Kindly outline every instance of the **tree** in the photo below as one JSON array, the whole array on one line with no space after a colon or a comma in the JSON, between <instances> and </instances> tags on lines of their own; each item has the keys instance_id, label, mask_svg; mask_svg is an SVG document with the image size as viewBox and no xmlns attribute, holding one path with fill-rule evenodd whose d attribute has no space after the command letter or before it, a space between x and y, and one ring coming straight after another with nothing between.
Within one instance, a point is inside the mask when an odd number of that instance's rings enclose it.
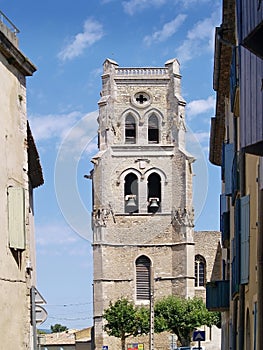
<instances>
[{"instance_id":1,"label":"tree","mask_svg":"<svg viewBox=\"0 0 263 350\"><path fill-rule=\"evenodd\" d=\"M177 335L182 346L189 346L190 344L192 334L195 329L203 325L211 326L220 324L220 313L210 312L206 309L204 302L199 298L186 299L175 296L168 296L156 302L155 307L155 332L161 332L166 330L172 332Z\"/></svg>"},{"instance_id":2,"label":"tree","mask_svg":"<svg viewBox=\"0 0 263 350\"><path fill-rule=\"evenodd\" d=\"M107 323L104 328L108 335L120 338L121 342L121 349L125 350L126 338L130 336L135 336L149 333L149 310L144 307L135 307L133 303L128 301L126 298L122 298L113 303L111 301L109 306L104 312L104 318L106 319Z\"/></svg>"},{"instance_id":3,"label":"tree","mask_svg":"<svg viewBox=\"0 0 263 350\"><path fill-rule=\"evenodd\" d=\"M54 324L56 325L51 325L51 333L56 333L66 331L69 329L67 327L60 324Z\"/></svg>"}]
</instances>

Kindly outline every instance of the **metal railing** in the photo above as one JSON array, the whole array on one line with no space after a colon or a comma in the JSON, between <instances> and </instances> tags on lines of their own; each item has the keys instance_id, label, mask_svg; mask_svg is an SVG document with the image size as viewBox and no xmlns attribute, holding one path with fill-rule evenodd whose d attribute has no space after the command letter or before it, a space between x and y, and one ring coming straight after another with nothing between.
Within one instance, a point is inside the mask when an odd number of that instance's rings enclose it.
<instances>
[{"instance_id":1,"label":"metal railing","mask_svg":"<svg viewBox=\"0 0 263 350\"><path fill-rule=\"evenodd\" d=\"M0 10L0 23L2 23L10 29L13 33L18 34L20 31L8 17Z\"/></svg>"}]
</instances>

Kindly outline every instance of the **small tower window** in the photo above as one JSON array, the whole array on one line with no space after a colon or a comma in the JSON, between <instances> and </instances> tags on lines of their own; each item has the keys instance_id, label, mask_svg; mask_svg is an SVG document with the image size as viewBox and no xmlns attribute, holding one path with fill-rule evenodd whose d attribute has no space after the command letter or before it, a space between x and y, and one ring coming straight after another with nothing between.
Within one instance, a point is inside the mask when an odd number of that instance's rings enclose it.
<instances>
[{"instance_id":1,"label":"small tower window","mask_svg":"<svg viewBox=\"0 0 263 350\"><path fill-rule=\"evenodd\" d=\"M135 118L130 114L126 117L125 122L125 143L131 144L135 144L136 142L136 125Z\"/></svg>"},{"instance_id":2,"label":"small tower window","mask_svg":"<svg viewBox=\"0 0 263 350\"><path fill-rule=\"evenodd\" d=\"M125 178L124 189L125 211L125 213L138 213L138 179L136 175L132 173L128 173Z\"/></svg>"},{"instance_id":3,"label":"small tower window","mask_svg":"<svg viewBox=\"0 0 263 350\"><path fill-rule=\"evenodd\" d=\"M159 130L158 119L156 115L154 114L153 114L149 117L148 122L148 142L151 143L159 143Z\"/></svg>"},{"instance_id":4,"label":"small tower window","mask_svg":"<svg viewBox=\"0 0 263 350\"><path fill-rule=\"evenodd\" d=\"M204 258L200 255L196 255L195 258L195 287L198 287L205 286L206 280L206 263Z\"/></svg>"},{"instance_id":5,"label":"small tower window","mask_svg":"<svg viewBox=\"0 0 263 350\"><path fill-rule=\"evenodd\" d=\"M150 300L150 286L151 280L150 282L151 268L151 263L149 258L143 255L136 259L136 299L139 300Z\"/></svg>"},{"instance_id":6,"label":"small tower window","mask_svg":"<svg viewBox=\"0 0 263 350\"><path fill-rule=\"evenodd\" d=\"M148 213L154 213L161 210L161 179L158 173L153 173L149 175L148 180Z\"/></svg>"}]
</instances>

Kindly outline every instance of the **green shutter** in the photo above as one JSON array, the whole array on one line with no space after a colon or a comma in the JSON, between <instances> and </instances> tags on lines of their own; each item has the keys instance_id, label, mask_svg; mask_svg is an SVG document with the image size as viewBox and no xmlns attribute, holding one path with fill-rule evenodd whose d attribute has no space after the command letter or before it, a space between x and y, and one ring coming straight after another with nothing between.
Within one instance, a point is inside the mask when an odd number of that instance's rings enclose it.
<instances>
[{"instance_id":1,"label":"green shutter","mask_svg":"<svg viewBox=\"0 0 263 350\"><path fill-rule=\"evenodd\" d=\"M240 221L241 227L241 260L240 258L241 264L241 284L247 284L249 279L249 244L250 222L250 199L249 195L241 198L240 205L241 203L241 223Z\"/></svg>"},{"instance_id":2,"label":"green shutter","mask_svg":"<svg viewBox=\"0 0 263 350\"><path fill-rule=\"evenodd\" d=\"M10 187L8 189L8 219L9 241L9 247L16 249L25 249L25 203L24 188Z\"/></svg>"}]
</instances>

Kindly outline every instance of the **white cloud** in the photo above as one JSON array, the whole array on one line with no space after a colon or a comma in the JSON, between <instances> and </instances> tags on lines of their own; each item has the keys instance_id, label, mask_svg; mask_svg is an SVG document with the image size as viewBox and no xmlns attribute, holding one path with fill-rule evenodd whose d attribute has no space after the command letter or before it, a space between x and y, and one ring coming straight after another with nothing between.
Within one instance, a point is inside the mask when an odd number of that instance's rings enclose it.
<instances>
[{"instance_id":1,"label":"white cloud","mask_svg":"<svg viewBox=\"0 0 263 350\"><path fill-rule=\"evenodd\" d=\"M213 2L210 0L178 0L176 1L179 5L179 3L186 8L197 3L200 4L200 3ZM216 0L212 0L214 1Z\"/></svg>"},{"instance_id":2,"label":"white cloud","mask_svg":"<svg viewBox=\"0 0 263 350\"><path fill-rule=\"evenodd\" d=\"M197 140L198 140L200 144L204 143L208 143L210 135L210 134L211 133L207 132L201 131L203 132L195 132L194 134Z\"/></svg>"},{"instance_id":3,"label":"white cloud","mask_svg":"<svg viewBox=\"0 0 263 350\"><path fill-rule=\"evenodd\" d=\"M180 14L177 16L171 21L164 24L161 30L155 32L151 35L146 36L144 39L145 44L149 45L154 42L162 42L174 35L178 29L182 24L185 20L187 16L183 14Z\"/></svg>"},{"instance_id":4,"label":"white cloud","mask_svg":"<svg viewBox=\"0 0 263 350\"><path fill-rule=\"evenodd\" d=\"M188 61L205 53L212 53L214 49L214 29L220 21L220 11L215 11L210 17L196 23L191 30L188 31L186 39L183 42L176 50L176 55L179 60L184 63Z\"/></svg>"},{"instance_id":5,"label":"white cloud","mask_svg":"<svg viewBox=\"0 0 263 350\"><path fill-rule=\"evenodd\" d=\"M66 223L62 222L53 222L36 226L36 243L38 251L43 255L47 255L51 253L53 255L69 255L88 256L90 253L90 246L89 242L85 243Z\"/></svg>"},{"instance_id":6,"label":"white cloud","mask_svg":"<svg viewBox=\"0 0 263 350\"><path fill-rule=\"evenodd\" d=\"M95 20L90 18L85 21L84 25L83 32L76 34L72 41L58 54L58 58L63 61L70 60L81 55L84 50L88 47L92 45L103 37L103 28L102 24Z\"/></svg>"},{"instance_id":7,"label":"white cloud","mask_svg":"<svg viewBox=\"0 0 263 350\"><path fill-rule=\"evenodd\" d=\"M48 224L44 224L37 226L36 227L36 241L37 245L42 247L49 246L53 246L55 247L63 245L65 246L70 245L78 241L79 239L77 235L71 230L69 226L63 223L46 223Z\"/></svg>"},{"instance_id":8,"label":"white cloud","mask_svg":"<svg viewBox=\"0 0 263 350\"><path fill-rule=\"evenodd\" d=\"M187 107L187 111L186 113L187 115L190 119L195 116L200 114L208 112L214 110L215 106L215 98L214 96L210 96L206 99L194 100L188 103Z\"/></svg>"},{"instance_id":9,"label":"white cloud","mask_svg":"<svg viewBox=\"0 0 263 350\"><path fill-rule=\"evenodd\" d=\"M68 131L77 121L81 116L79 112L72 112L68 114L52 115L53 114L47 115L30 116L30 124L32 127L34 138L38 141L43 141L48 139L55 138L59 139L63 138Z\"/></svg>"},{"instance_id":10,"label":"white cloud","mask_svg":"<svg viewBox=\"0 0 263 350\"><path fill-rule=\"evenodd\" d=\"M43 142L49 139L54 139L61 140L71 131L72 138L76 139L81 137L84 133L88 134L92 137L96 135L97 125L96 119L98 115L98 111L91 112L83 116L80 112L75 111L67 114L60 114L38 115L33 115L29 117L31 127L33 131L33 135L36 141ZM89 125L87 130L81 129L75 125L82 119L86 119Z\"/></svg>"},{"instance_id":11,"label":"white cloud","mask_svg":"<svg viewBox=\"0 0 263 350\"><path fill-rule=\"evenodd\" d=\"M157 7L162 5L166 3L166 0L131 0L127 1L123 1L122 3L124 10L127 14L132 15L136 12L137 12L149 7L155 6Z\"/></svg>"}]
</instances>

